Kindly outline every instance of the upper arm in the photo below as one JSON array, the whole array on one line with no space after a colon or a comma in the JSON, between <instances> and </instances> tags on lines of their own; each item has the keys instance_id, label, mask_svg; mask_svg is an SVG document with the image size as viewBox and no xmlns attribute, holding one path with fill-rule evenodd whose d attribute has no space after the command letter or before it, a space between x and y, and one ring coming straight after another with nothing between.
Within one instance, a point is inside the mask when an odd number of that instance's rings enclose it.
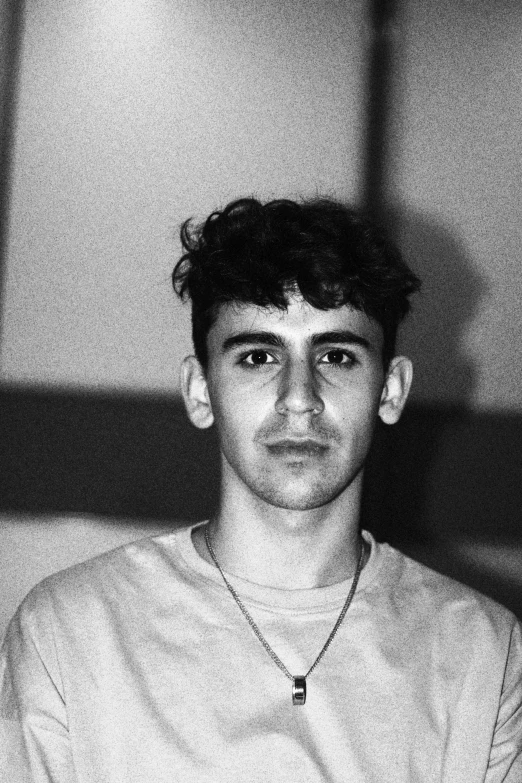
<instances>
[{"instance_id":1,"label":"upper arm","mask_svg":"<svg viewBox=\"0 0 522 783\"><path fill-rule=\"evenodd\" d=\"M492 743L490 758L485 783L520 783L522 779L522 626L516 622L512 631L496 725Z\"/></svg>"},{"instance_id":2,"label":"upper arm","mask_svg":"<svg viewBox=\"0 0 522 783\"><path fill-rule=\"evenodd\" d=\"M74 783L76 779L72 760L66 707L54 642L51 616L47 609L45 589L39 587L28 596L11 621L0 654L0 779L17 783Z\"/></svg>"}]
</instances>

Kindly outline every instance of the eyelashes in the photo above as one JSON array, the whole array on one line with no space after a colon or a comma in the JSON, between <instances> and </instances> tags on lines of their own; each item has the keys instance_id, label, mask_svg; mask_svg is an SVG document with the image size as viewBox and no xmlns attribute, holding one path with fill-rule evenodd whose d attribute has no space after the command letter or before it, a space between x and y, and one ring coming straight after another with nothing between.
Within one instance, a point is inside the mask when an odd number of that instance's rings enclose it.
<instances>
[{"instance_id":1,"label":"eyelashes","mask_svg":"<svg viewBox=\"0 0 522 783\"><path fill-rule=\"evenodd\" d=\"M256 349L245 354L241 357L239 363L252 367L261 367L277 363L277 360L269 352L262 349Z\"/></svg>"},{"instance_id":2,"label":"eyelashes","mask_svg":"<svg viewBox=\"0 0 522 783\"><path fill-rule=\"evenodd\" d=\"M341 349L331 349L324 354L320 359L320 363L336 367L343 367L347 366L350 367L357 363L356 357L351 353Z\"/></svg>"},{"instance_id":3,"label":"eyelashes","mask_svg":"<svg viewBox=\"0 0 522 783\"><path fill-rule=\"evenodd\" d=\"M317 364L338 369L352 367L358 363L357 357L352 353L343 349L337 348L333 348L318 357ZM276 357L268 351L264 349L256 349L241 354L237 363L250 369L257 369L281 363Z\"/></svg>"}]
</instances>

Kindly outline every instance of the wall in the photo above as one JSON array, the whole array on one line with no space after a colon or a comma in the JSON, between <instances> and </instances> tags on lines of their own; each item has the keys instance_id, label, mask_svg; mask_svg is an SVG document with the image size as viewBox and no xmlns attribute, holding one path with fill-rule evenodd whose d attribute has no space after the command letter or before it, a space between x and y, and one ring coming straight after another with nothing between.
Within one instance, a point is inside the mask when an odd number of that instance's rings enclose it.
<instances>
[{"instance_id":1,"label":"wall","mask_svg":"<svg viewBox=\"0 0 522 783\"><path fill-rule=\"evenodd\" d=\"M364 58L362 1L351 3L349 13L340 2L237 2L129 0L27 0L14 161L9 245L7 257L0 366L4 382L171 392L177 389L178 360L189 350L186 313L175 305L168 280L178 250L175 239L179 223L191 215L202 216L233 198L254 193L264 197L325 192L353 199L358 189L361 122L361 85Z\"/></svg>"},{"instance_id":2,"label":"wall","mask_svg":"<svg viewBox=\"0 0 522 783\"><path fill-rule=\"evenodd\" d=\"M522 163L522 7L517 0L440 0L436 3L404 1L398 20L394 126L390 145L388 187L401 244L424 281L424 290L405 335L404 346L413 356L417 370L414 395L419 402L463 405L476 411L522 412L520 381L522 373L522 319L519 312L522 293L522 226L520 216Z\"/></svg>"},{"instance_id":3,"label":"wall","mask_svg":"<svg viewBox=\"0 0 522 783\"><path fill-rule=\"evenodd\" d=\"M389 220L408 259L423 280L423 290L402 338L402 349L414 359L415 373L412 402L394 440L389 435L380 439L367 475L376 499L369 503L370 518L377 518L385 538L399 529L402 548L432 566L493 595L522 616L522 399L519 388L522 375L522 320L519 307L522 296L522 230L520 207L522 178L522 7L518 0L420 0L399 2L396 22L390 31L395 50L387 178Z\"/></svg>"}]
</instances>

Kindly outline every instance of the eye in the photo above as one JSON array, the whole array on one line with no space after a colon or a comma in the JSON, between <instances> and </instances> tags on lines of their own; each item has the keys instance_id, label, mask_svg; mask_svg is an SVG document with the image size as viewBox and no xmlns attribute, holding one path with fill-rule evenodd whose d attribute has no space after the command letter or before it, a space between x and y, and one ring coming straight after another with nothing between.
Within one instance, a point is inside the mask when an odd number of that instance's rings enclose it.
<instances>
[{"instance_id":1,"label":"eye","mask_svg":"<svg viewBox=\"0 0 522 783\"><path fill-rule=\"evenodd\" d=\"M331 349L320 358L320 363L335 366L351 366L357 362L354 356L341 349Z\"/></svg>"},{"instance_id":2,"label":"eye","mask_svg":"<svg viewBox=\"0 0 522 783\"><path fill-rule=\"evenodd\" d=\"M270 354L266 351L261 349L256 350L252 351L242 357L241 363L248 365L252 367L260 367L268 364L272 364L275 362L275 358Z\"/></svg>"}]
</instances>

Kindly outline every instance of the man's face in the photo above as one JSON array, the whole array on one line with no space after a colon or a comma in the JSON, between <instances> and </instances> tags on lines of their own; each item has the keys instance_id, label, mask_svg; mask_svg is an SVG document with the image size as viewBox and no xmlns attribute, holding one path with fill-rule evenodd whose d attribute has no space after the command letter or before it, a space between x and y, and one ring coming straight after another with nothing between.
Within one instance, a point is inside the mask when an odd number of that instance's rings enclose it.
<instances>
[{"instance_id":1,"label":"man's face","mask_svg":"<svg viewBox=\"0 0 522 783\"><path fill-rule=\"evenodd\" d=\"M299 297L293 296L286 311L233 303L223 305L208 337L209 363L204 384L210 408L205 426L215 421L223 457L223 476L227 489L234 486L273 506L297 510L317 508L329 503L345 491L359 475L369 448L374 427L381 405L385 375L382 363L382 329L377 323L349 305L325 311L314 308Z\"/></svg>"}]
</instances>

